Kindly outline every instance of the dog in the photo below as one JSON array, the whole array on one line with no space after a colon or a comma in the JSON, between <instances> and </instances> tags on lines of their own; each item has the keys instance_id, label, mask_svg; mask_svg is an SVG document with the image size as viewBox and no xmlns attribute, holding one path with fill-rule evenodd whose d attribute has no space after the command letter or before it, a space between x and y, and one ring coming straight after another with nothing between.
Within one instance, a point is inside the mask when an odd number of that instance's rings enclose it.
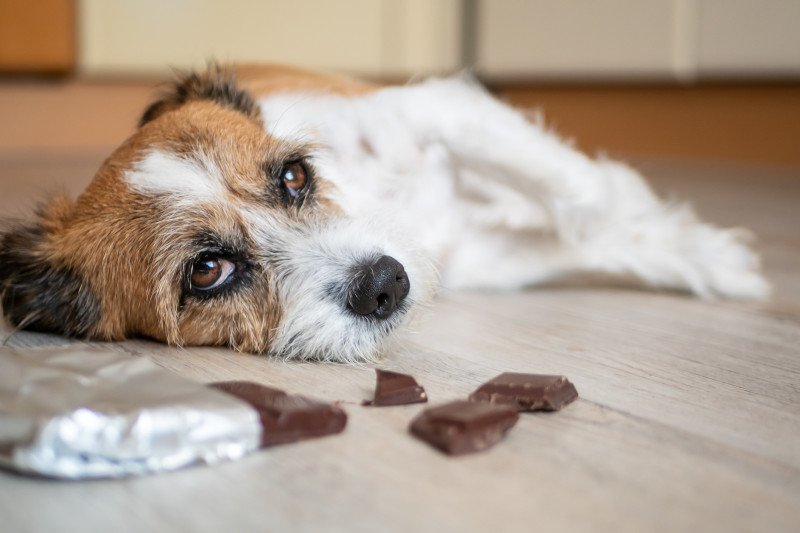
<instances>
[{"instance_id":1,"label":"dog","mask_svg":"<svg viewBox=\"0 0 800 533\"><path fill-rule=\"evenodd\" d=\"M649 287L685 291L704 298L764 298L769 289L742 231L717 229L698 220L689 208L659 200L636 171L618 162L587 157L528 116L500 102L469 76L430 79L402 86L384 86L282 66L213 67L181 76L145 111L135 132L107 158L83 193L74 201L59 196L41 206L34 221L7 227L0 241L0 287L5 318L16 327L113 342L137 335L176 345L223 345L238 350L288 358L351 362L372 360L384 353L388 342L440 285L456 289L516 290L567 276L603 274L639 282Z\"/></svg>"}]
</instances>

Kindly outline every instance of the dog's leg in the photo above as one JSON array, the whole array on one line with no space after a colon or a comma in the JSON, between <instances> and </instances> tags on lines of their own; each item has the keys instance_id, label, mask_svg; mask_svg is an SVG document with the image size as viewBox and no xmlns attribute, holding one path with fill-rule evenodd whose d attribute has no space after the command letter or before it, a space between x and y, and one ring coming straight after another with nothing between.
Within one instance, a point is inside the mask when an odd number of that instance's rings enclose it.
<instances>
[{"instance_id":1,"label":"dog's leg","mask_svg":"<svg viewBox=\"0 0 800 533\"><path fill-rule=\"evenodd\" d=\"M443 281L450 286L514 287L543 281L569 273L602 273L636 278L651 286L687 290L704 297L764 297L769 287L759 273L758 258L742 241L743 231L717 229L698 220L686 206L669 205L658 199L637 172L619 163L590 159L520 113L498 101L476 84L453 79L432 81L396 90L396 95L404 95L403 115L417 138L427 143L441 143L452 155L455 167L472 178L472 186L487 189L508 190L508 194L486 194L498 218L490 223L474 220L469 239L459 241L443 271ZM547 223L526 222L525 208L537 212L537 205ZM523 201L498 203L500 198L513 194Z\"/></svg>"}]
</instances>

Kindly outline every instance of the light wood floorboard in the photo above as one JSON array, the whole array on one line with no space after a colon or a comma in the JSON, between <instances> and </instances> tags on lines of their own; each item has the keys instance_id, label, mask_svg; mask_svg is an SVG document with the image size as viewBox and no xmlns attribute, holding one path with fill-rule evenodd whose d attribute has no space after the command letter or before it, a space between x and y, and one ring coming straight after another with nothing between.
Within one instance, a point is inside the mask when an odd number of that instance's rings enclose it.
<instances>
[{"instance_id":1,"label":"light wood floorboard","mask_svg":"<svg viewBox=\"0 0 800 533\"><path fill-rule=\"evenodd\" d=\"M740 225L754 229L776 294L766 303L703 302L675 294L657 294L621 287L559 285L517 293L446 293L436 301L397 350L378 366L413 374L426 388L433 404L462 397L501 370L567 374L577 386L582 398L558 414L525 414L506 440L487 453L461 458L448 458L407 435L408 423L422 407L366 408L358 403L371 395L375 376L369 366L289 363L212 348L174 349L142 340L107 345L111 349L151 357L160 365L196 380L249 379L331 401L341 401L349 416L347 431L339 436L269 449L235 463L131 480L69 483L30 479L0 472L0 516L6 531L222 531L760 531L800 531L800 177L797 172L760 168L647 160L639 164L660 191L693 201L703 217L723 225ZM59 182L68 191L79 191L99 162L98 156L0 159L0 213L23 212L42 188ZM19 333L8 342L17 346L68 342L58 337Z\"/></svg>"}]
</instances>

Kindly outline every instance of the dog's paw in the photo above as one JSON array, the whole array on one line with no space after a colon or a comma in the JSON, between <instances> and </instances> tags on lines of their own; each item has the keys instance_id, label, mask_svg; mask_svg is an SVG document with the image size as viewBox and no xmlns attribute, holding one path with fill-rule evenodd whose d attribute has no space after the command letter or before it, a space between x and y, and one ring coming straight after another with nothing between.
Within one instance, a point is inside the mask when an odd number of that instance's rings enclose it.
<instances>
[{"instance_id":1,"label":"dog's paw","mask_svg":"<svg viewBox=\"0 0 800 533\"><path fill-rule=\"evenodd\" d=\"M749 232L739 229L731 229L723 230L703 224L697 224L692 228L683 244L683 253L688 262L685 278L691 291L706 299L722 298L741 299L765 299L770 293L770 286L761 273L759 256L747 245L753 238Z\"/></svg>"},{"instance_id":2,"label":"dog's paw","mask_svg":"<svg viewBox=\"0 0 800 533\"><path fill-rule=\"evenodd\" d=\"M759 257L749 246L750 233L739 229L722 229L700 222L688 206L672 205L648 213L633 220L610 221L591 239L577 248L588 271L596 271L633 277L652 287L686 291L706 299L726 298L735 299L763 299L769 295L770 286L761 273Z\"/></svg>"}]
</instances>

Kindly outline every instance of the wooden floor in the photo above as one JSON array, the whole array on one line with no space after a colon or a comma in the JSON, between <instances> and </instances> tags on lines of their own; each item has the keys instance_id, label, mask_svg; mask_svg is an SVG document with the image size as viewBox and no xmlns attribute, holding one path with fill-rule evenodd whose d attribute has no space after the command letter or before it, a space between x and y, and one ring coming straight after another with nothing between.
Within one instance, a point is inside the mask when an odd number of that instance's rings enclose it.
<instances>
[{"instance_id":1,"label":"wooden floor","mask_svg":"<svg viewBox=\"0 0 800 533\"><path fill-rule=\"evenodd\" d=\"M488 453L449 459L407 435L408 423L421 407L365 408L358 403L371 395L374 377L371 367L286 363L219 349L172 349L142 340L107 346L134 356L148 355L166 368L198 380L249 379L331 401L343 401L350 419L344 435L269 449L234 463L124 481L62 482L25 478L0 472L0 529L7 531L337 531L800 531L800 171L651 161L639 164L661 191L693 201L703 217L722 224L754 228L775 293L770 303L702 302L679 295L647 293L629 289L561 286L510 294L486 293L444 293L401 347L378 366L413 374L427 388L432 404L462 398L482 382L502 371L566 374L576 384L582 399L557 414L524 414L507 439ZM101 154L84 153L70 156L0 157L0 214L22 213L44 189L80 190L100 161ZM9 339L11 346L66 343L58 337L22 333Z\"/></svg>"}]
</instances>

